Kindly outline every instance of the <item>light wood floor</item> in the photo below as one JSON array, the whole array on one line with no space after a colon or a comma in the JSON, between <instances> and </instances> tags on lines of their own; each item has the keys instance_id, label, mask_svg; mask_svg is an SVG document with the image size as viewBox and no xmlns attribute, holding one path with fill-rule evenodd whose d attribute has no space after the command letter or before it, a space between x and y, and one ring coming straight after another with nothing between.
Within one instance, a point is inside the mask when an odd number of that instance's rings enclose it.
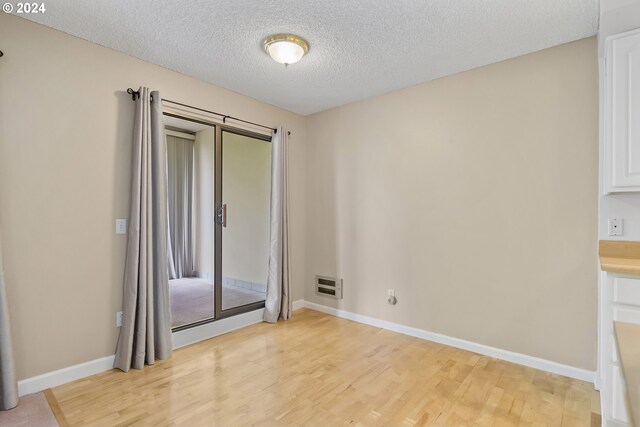
<instances>
[{"instance_id":1,"label":"light wood floor","mask_svg":"<svg viewBox=\"0 0 640 427\"><path fill-rule=\"evenodd\" d=\"M104 426L142 425L157 426L183 425L190 426L378 426L600 426L598 394L591 384L500 361L469 352L337 318L307 309L296 311L291 320L273 325L262 323L178 350L171 359L128 374L114 370L48 390L47 396L61 425Z\"/></svg>"}]
</instances>

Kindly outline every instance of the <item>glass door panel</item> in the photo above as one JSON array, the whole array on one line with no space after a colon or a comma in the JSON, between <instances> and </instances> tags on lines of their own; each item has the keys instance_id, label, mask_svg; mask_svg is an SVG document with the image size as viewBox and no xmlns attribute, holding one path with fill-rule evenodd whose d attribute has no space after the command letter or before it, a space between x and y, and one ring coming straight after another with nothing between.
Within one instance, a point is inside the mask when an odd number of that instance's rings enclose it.
<instances>
[{"instance_id":1,"label":"glass door panel","mask_svg":"<svg viewBox=\"0 0 640 427\"><path fill-rule=\"evenodd\" d=\"M181 118L165 115L164 120L167 146L168 246L169 272L169 298L172 328L179 329L209 321L215 318L216 311L214 277L214 155L216 130L214 126Z\"/></svg>"},{"instance_id":2,"label":"glass door panel","mask_svg":"<svg viewBox=\"0 0 640 427\"><path fill-rule=\"evenodd\" d=\"M219 280L221 284L221 308L223 312L239 308L251 309L260 304L264 305L269 252L270 207L271 142L267 140L222 130L221 141L221 208L218 213L222 216L221 233L221 268Z\"/></svg>"}]
</instances>

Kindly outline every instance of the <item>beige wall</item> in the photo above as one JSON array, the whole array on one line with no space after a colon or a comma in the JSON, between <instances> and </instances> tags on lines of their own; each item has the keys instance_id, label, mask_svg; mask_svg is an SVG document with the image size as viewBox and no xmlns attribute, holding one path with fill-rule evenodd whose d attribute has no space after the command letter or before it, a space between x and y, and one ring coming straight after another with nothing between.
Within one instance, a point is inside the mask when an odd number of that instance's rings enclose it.
<instances>
[{"instance_id":1,"label":"beige wall","mask_svg":"<svg viewBox=\"0 0 640 427\"><path fill-rule=\"evenodd\" d=\"M266 285L269 255L270 205L271 143L223 131L222 164L223 203L228 205L227 227L223 228L222 241L222 277L254 283Z\"/></svg>"},{"instance_id":2,"label":"beige wall","mask_svg":"<svg viewBox=\"0 0 640 427\"><path fill-rule=\"evenodd\" d=\"M215 132L213 126L196 132L196 138L194 148L194 193L195 229L194 233L195 247L195 268L199 277L214 281L214 162L214 146Z\"/></svg>"},{"instance_id":3,"label":"beige wall","mask_svg":"<svg viewBox=\"0 0 640 427\"><path fill-rule=\"evenodd\" d=\"M355 312L588 369L595 369L597 253L597 71L595 38L588 39L499 63L305 118L7 14L0 14L0 38L5 55L0 61L0 224L19 379L113 354L116 340L115 313L120 309L126 237L114 235L114 219L127 217L133 104L123 90L141 85L161 90L164 97L256 121L290 128L290 160L293 296ZM344 300L338 302L313 294L313 274L335 274L344 278ZM395 288L399 302L395 308L386 304L386 289Z\"/></svg>"},{"instance_id":4,"label":"beige wall","mask_svg":"<svg viewBox=\"0 0 640 427\"><path fill-rule=\"evenodd\" d=\"M307 231L306 300L586 369L595 370L597 299L597 190L598 146L597 45L594 37L445 78L311 116L307 127ZM337 275L344 278L344 301L314 295L313 274ZM394 287L399 302L395 307L387 304L386 289Z\"/></svg>"},{"instance_id":5,"label":"beige wall","mask_svg":"<svg viewBox=\"0 0 640 427\"><path fill-rule=\"evenodd\" d=\"M283 125L291 130L291 171L293 298L301 298L304 260L305 119L299 116L260 102L7 14L0 14L0 38L5 55L0 60L0 224L12 327L20 379L113 354L118 331L115 325L115 314L121 307L123 270L127 237L114 234L114 219L128 217L133 104L125 89L142 85L161 90L163 97L271 125Z\"/></svg>"}]
</instances>

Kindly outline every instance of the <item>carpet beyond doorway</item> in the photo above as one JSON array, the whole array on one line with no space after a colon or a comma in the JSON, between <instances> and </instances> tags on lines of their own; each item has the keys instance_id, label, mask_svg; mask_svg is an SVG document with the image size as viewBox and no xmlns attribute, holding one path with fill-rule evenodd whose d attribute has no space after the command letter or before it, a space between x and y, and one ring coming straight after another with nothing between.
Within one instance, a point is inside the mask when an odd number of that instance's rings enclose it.
<instances>
[{"instance_id":1,"label":"carpet beyond doorway","mask_svg":"<svg viewBox=\"0 0 640 427\"><path fill-rule=\"evenodd\" d=\"M172 323L172 327L177 327L213 317L214 313L214 288L212 283L206 280L198 278L183 278L169 281L171 315ZM222 309L226 309L264 300L266 294L236 287L226 286L223 288Z\"/></svg>"},{"instance_id":2,"label":"carpet beyond doorway","mask_svg":"<svg viewBox=\"0 0 640 427\"><path fill-rule=\"evenodd\" d=\"M39 392L31 395L22 396L17 407L6 411L0 411L0 426L27 427L33 426L44 427L58 427L58 424L43 392Z\"/></svg>"}]
</instances>

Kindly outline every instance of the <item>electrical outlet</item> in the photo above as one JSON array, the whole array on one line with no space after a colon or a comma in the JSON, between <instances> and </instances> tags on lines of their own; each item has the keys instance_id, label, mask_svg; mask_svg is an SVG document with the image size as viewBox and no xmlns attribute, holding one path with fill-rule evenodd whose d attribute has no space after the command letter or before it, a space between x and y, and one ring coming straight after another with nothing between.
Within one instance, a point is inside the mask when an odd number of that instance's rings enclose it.
<instances>
[{"instance_id":1,"label":"electrical outlet","mask_svg":"<svg viewBox=\"0 0 640 427\"><path fill-rule=\"evenodd\" d=\"M120 311L116 313L116 327L121 327L123 322L123 313L124 312Z\"/></svg>"},{"instance_id":2,"label":"electrical outlet","mask_svg":"<svg viewBox=\"0 0 640 427\"><path fill-rule=\"evenodd\" d=\"M608 219L608 235L611 236L622 236L623 234L623 219L617 218L611 218L613 219Z\"/></svg>"},{"instance_id":3,"label":"electrical outlet","mask_svg":"<svg viewBox=\"0 0 640 427\"><path fill-rule=\"evenodd\" d=\"M397 299L395 296L395 290L393 289L388 289L387 293L388 297L388 301L387 299L388 304L392 305L396 305L397 301Z\"/></svg>"},{"instance_id":4,"label":"electrical outlet","mask_svg":"<svg viewBox=\"0 0 640 427\"><path fill-rule=\"evenodd\" d=\"M127 219L116 219L116 234L127 234Z\"/></svg>"}]
</instances>

